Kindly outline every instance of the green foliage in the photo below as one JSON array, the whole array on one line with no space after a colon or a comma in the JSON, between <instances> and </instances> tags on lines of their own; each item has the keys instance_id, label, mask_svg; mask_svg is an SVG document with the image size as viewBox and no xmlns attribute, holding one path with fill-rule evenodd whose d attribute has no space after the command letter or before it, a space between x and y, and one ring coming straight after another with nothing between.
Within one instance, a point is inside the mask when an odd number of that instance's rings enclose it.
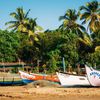
<instances>
[{"instance_id":1,"label":"green foliage","mask_svg":"<svg viewBox=\"0 0 100 100\"><path fill-rule=\"evenodd\" d=\"M65 42L61 42L63 43L59 45L59 49L60 47L62 57L65 57L66 64L68 67L69 62L72 66L73 65L78 61L78 57L77 46L76 48L77 44L77 38L78 38L76 34L74 33L69 32L71 33L67 33L65 30L64 35L62 39L64 38L65 40Z\"/></svg>"},{"instance_id":2,"label":"green foliage","mask_svg":"<svg viewBox=\"0 0 100 100\"><path fill-rule=\"evenodd\" d=\"M59 58L60 57L59 54L60 51L58 50L53 51L49 52L49 56L50 58L48 62L49 64L49 71L52 72L56 72L54 71L58 70Z\"/></svg>"},{"instance_id":3,"label":"green foliage","mask_svg":"<svg viewBox=\"0 0 100 100\"><path fill-rule=\"evenodd\" d=\"M20 41L19 34L13 33L14 32L9 32L5 30L5 31L0 30L0 62L4 61L5 62L10 62L17 61L18 60L18 56L17 52L20 45Z\"/></svg>"},{"instance_id":4,"label":"green foliage","mask_svg":"<svg viewBox=\"0 0 100 100\"><path fill-rule=\"evenodd\" d=\"M41 39L40 40L42 39L40 51L41 51L42 58L41 60L48 66L47 70L48 68L50 72L53 72L57 70L62 69L62 58L65 57L66 67L69 63L73 65L76 64L74 63L78 61L78 56L76 44L77 44L77 38L78 38L76 34L74 33L70 33L72 32L68 33L67 31L63 31L57 30L55 31L50 31L45 33L40 36Z\"/></svg>"},{"instance_id":5,"label":"green foliage","mask_svg":"<svg viewBox=\"0 0 100 100\"><path fill-rule=\"evenodd\" d=\"M100 58L100 51L97 51L91 54L88 54L86 60L87 63L91 66L95 67L96 66L100 66L100 60L99 62Z\"/></svg>"},{"instance_id":6,"label":"green foliage","mask_svg":"<svg viewBox=\"0 0 100 100\"><path fill-rule=\"evenodd\" d=\"M20 47L18 51L19 58L23 61L27 63L32 63L34 61L38 60L38 54L39 50L36 44L36 41L30 41L28 36L26 34L22 34L21 37L20 41L21 41ZM36 63L36 62L35 61L35 63Z\"/></svg>"}]
</instances>

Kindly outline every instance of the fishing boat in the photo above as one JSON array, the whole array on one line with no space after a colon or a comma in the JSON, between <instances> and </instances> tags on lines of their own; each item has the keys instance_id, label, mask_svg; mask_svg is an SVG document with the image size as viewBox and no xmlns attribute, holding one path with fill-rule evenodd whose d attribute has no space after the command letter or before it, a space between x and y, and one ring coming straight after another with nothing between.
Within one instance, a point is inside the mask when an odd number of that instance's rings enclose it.
<instances>
[{"instance_id":1,"label":"fishing boat","mask_svg":"<svg viewBox=\"0 0 100 100\"><path fill-rule=\"evenodd\" d=\"M88 81L86 76L77 75L73 75L72 73L72 75L67 73L63 73L57 72L57 75L59 79L62 86L90 86L90 85L89 81Z\"/></svg>"},{"instance_id":2,"label":"fishing boat","mask_svg":"<svg viewBox=\"0 0 100 100\"><path fill-rule=\"evenodd\" d=\"M19 75L19 74L6 73L2 72L1 74L0 72L0 85L22 85L23 83Z\"/></svg>"},{"instance_id":3,"label":"fishing boat","mask_svg":"<svg viewBox=\"0 0 100 100\"><path fill-rule=\"evenodd\" d=\"M22 80L18 77L0 77L0 85L4 86L2 85L6 86L5 85L7 86L10 85L8 86L13 85L22 85L23 84Z\"/></svg>"},{"instance_id":4,"label":"fishing boat","mask_svg":"<svg viewBox=\"0 0 100 100\"><path fill-rule=\"evenodd\" d=\"M19 71L20 76L24 83L26 84L34 81L41 80L45 80L53 82L59 82L59 80L57 76L55 75L51 75L43 74L39 74L33 73L29 74L25 72L21 71Z\"/></svg>"},{"instance_id":5,"label":"fishing boat","mask_svg":"<svg viewBox=\"0 0 100 100\"><path fill-rule=\"evenodd\" d=\"M92 86L100 86L100 71L98 70L96 70L91 67L88 67L86 64L85 69L86 67L87 78Z\"/></svg>"}]
</instances>

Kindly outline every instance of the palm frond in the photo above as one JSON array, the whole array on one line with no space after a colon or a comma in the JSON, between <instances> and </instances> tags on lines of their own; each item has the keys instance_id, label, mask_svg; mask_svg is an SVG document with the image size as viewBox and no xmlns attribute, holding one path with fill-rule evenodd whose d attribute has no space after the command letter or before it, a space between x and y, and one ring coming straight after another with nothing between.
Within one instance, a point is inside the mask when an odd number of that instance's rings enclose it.
<instances>
[{"instance_id":1,"label":"palm frond","mask_svg":"<svg viewBox=\"0 0 100 100\"><path fill-rule=\"evenodd\" d=\"M80 14L80 20L82 20L90 16L91 13L89 12L85 12L82 14Z\"/></svg>"},{"instance_id":2,"label":"palm frond","mask_svg":"<svg viewBox=\"0 0 100 100\"><path fill-rule=\"evenodd\" d=\"M90 38L85 35L83 39L81 38L79 38L79 41L83 43L84 45L91 46L93 45L91 40L90 39Z\"/></svg>"},{"instance_id":3,"label":"palm frond","mask_svg":"<svg viewBox=\"0 0 100 100\"><path fill-rule=\"evenodd\" d=\"M86 8L88 7L82 6L78 9L81 10L85 10L86 12L90 12L90 9Z\"/></svg>"},{"instance_id":4,"label":"palm frond","mask_svg":"<svg viewBox=\"0 0 100 100\"><path fill-rule=\"evenodd\" d=\"M96 1L91 1L93 2L88 2L87 6L90 10L91 9L92 12L95 12L97 10L98 6L98 2Z\"/></svg>"},{"instance_id":5,"label":"palm frond","mask_svg":"<svg viewBox=\"0 0 100 100\"><path fill-rule=\"evenodd\" d=\"M30 11L30 8L25 15L24 18L27 18Z\"/></svg>"},{"instance_id":6,"label":"palm frond","mask_svg":"<svg viewBox=\"0 0 100 100\"><path fill-rule=\"evenodd\" d=\"M15 24L19 22L15 21L8 21L10 22L6 22L5 25L11 24Z\"/></svg>"},{"instance_id":7,"label":"palm frond","mask_svg":"<svg viewBox=\"0 0 100 100\"><path fill-rule=\"evenodd\" d=\"M11 15L9 16L11 16L17 20L19 19L18 14L14 12L9 14Z\"/></svg>"},{"instance_id":8,"label":"palm frond","mask_svg":"<svg viewBox=\"0 0 100 100\"><path fill-rule=\"evenodd\" d=\"M10 25L7 29L15 28L16 26L17 25L14 24Z\"/></svg>"},{"instance_id":9,"label":"palm frond","mask_svg":"<svg viewBox=\"0 0 100 100\"><path fill-rule=\"evenodd\" d=\"M37 25L35 28L37 31L42 31L44 29L42 27Z\"/></svg>"},{"instance_id":10,"label":"palm frond","mask_svg":"<svg viewBox=\"0 0 100 100\"><path fill-rule=\"evenodd\" d=\"M95 51L100 51L100 46L96 46L95 49Z\"/></svg>"},{"instance_id":11,"label":"palm frond","mask_svg":"<svg viewBox=\"0 0 100 100\"><path fill-rule=\"evenodd\" d=\"M66 19L66 17L64 16L60 16L59 19L59 21Z\"/></svg>"},{"instance_id":12,"label":"palm frond","mask_svg":"<svg viewBox=\"0 0 100 100\"><path fill-rule=\"evenodd\" d=\"M24 14L25 16L23 9L24 8L17 8L16 10L18 14L19 19L21 22L24 18Z\"/></svg>"},{"instance_id":13,"label":"palm frond","mask_svg":"<svg viewBox=\"0 0 100 100\"><path fill-rule=\"evenodd\" d=\"M82 23L82 24L86 24L86 20L85 19Z\"/></svg>"},{"instance_id":14,"label":"palm frond","mask_svg":"<svg viewBox=\"0 0 100 100\"><path fill-rule=\"evenodd\" d=\"M83 26L78 24L78 27L84 32L86 32L86 28Z\"/></svg>"}]
</instances>

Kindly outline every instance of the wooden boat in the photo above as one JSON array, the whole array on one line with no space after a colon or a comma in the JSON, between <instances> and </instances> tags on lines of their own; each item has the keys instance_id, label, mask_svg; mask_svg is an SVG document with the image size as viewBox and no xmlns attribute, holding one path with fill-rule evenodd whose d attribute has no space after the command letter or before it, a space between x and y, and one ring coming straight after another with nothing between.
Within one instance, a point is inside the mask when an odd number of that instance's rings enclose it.
<instances>
[{"instance_id":1,"label":"wooden boat","mask_svg":"<svg viewBox=\"0 0 100 100\"><path fill-rule=\"evenodd\" d=\"M21 77L0 77L0 85L8 85L6 86L11 85L22 85L23 83L21 79L19 78Z\"/></svg>"},{"instance_id":2,"label":"wooden boat","mask_svg":"<svg viewBox=\"0 0 100 100\"><path fill-rule=\"evenodd\" d=\"M89 81L92 86L100 86L100 71L96 70L91 67L88 67L86 64L85 68L86 68L87 77Z\"/></svg>"},{"instance_id":3,"label":"wooden boat","mask_svg":"<svg viewBox=\"0 0 100 100\"><path fill-rule=\"evenodd\" d=\"M10 73L4 72L0 72L0 85L22 85L23 83L19 75L20 74Z\"/></svg>"},{"instance_id":4,"label":"wooden boat","mask_svg":"<svg viewBox=\"0 0 100 100\"><path fill-rule=\"evenodd\" d=\"M90 85L89 81L88 81L86 76L73 75L66 73L58 73L57 71L57 75L59 79L62 86L90 86Z\"/></svg>"},{"instance_id":5,"label":"wooden boat","mask_svg":"<svg viewBox=\"0 0 100 100\"><path fill-rule=\"evenodd\" d=\"M29 74L25 72L21 71L19 71L21 79L23 80L23 82L27 84L28 83L39 80L47 80L53 82L59 82L59 80L57 76L56 75L52 75L42 74L37 74L33 73Z\"/></svg>"}]
</instances>

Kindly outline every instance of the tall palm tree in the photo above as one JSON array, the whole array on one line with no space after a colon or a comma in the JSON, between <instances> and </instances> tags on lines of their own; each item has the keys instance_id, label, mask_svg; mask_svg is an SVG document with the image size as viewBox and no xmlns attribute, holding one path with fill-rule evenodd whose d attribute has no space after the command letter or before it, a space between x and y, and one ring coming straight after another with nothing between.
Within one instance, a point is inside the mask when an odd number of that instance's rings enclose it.
<instances>
[{"instance_id":1,"label":"tall palm tree","mask_svg":"<svg viewBox=\"0 0 100 100\"><path fill-rule=\"evenodd\" d=\"M80 15L80 20L83 20L82 24L84 24L88 23L88 27L87 30L89 27L91 33L92 32L96 32L100 30L100 5L96 0L91 2L86 3L86 5L85 6L81 6L80 9L81 10L85 11L81 14Z\"/></svg>"},{"instance_id":2,"label":"tall palm tree","mask_svg":"<svg viewBox=\"0 0 100 100\"><path fill-rule=\"evenodd\" d=\"M9 14L15 19L14 21L10 21L4 24L6 24L6 25L10 24L11 25L7 28L10 28L14 30L12 31L17 31L15 30L22 32L26 32L27 30L26 25L28 22L28 15L30 11L30 8L27 12L26 14L23 9L24 8L18 8L17 7L16 12L13 12Z\"/></svg>"},{"instance_id":3,"label":"tall palm tree","mask_svg":"<svg viewBox=\"0 0 100 100\"><path fill-rule=\"evenodd\" d=\"M85 28L81 25L76 22L77 21L79 16L79 12L75 12L77 11L73 9L68 9L64 15L65 16L61 16L60 15L59 20L64 20L62 25L59 27L62 28L65 30L71 31L77 33L79 35L81 33L85 32Z\"/></svg>"},{"instance_id":4,"label":"tall palm tree","mask_svg":"<svg viewBox=\"0 0 100 100\"><path fill-rule=\"evenodd\" d=\"M31 38L31 41L34 37L35 40L39 40L35 37L37 36L34 34L36 30L42 30L42 28L41 27L37 25L36 21L36 17L35 19L29 18L28 19L28 15L30 11L30 9L25 13L23 9L24 8L18 8L15 10L17 11L9 14L15 19L14 21L10 21L4 24L6 24L6 25L10 24L11 25L7 28L10 28L14 30L12 31L18 31L23 33L27 33L29 36L29 38Z\"/></svg>"}]
</instances>

